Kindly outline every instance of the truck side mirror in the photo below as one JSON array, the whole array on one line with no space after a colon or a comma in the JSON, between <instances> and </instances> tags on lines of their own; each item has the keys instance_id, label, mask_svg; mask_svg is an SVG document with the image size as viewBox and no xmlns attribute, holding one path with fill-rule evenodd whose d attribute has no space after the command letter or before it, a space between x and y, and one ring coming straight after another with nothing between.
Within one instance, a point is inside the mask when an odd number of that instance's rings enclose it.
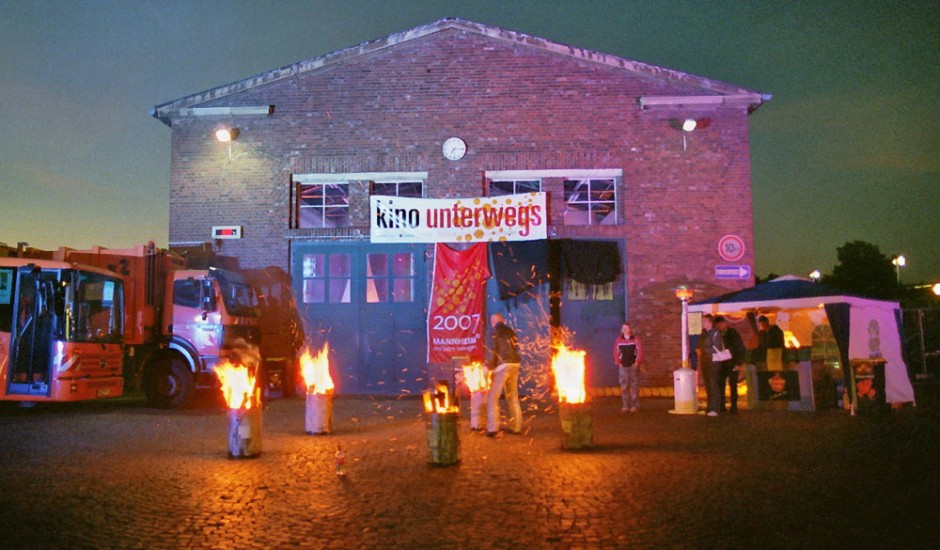
<instances>
[{"instance_id":1,"label":"truck side mirror","mask_svg":"<svg viewBox=\"0 0 940 550\"><path fill-rule=\"evenodd\" d=\"M217 302L216 297L211 279L205 278L202 282L201 306L204 313L215 311L217 307Z\"/></svg>"}]
</instances>

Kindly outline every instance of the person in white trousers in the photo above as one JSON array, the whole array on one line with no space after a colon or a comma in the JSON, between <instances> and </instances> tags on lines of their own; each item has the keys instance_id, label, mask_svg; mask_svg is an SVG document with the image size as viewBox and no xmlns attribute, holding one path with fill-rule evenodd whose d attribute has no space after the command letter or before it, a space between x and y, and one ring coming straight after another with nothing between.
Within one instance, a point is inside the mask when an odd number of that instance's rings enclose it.
<instances>
[{"instance_id":1,"label":"person in white trousers","mask_svg":"<svg viewBox=\"0 0 940 550\"><path fill-rule=\"evenodd\" d=\"M494 331L493 338L493 343L487 362L487 367L490 371L492 380L487 400L487 437L497 437L501 435L499 420L499 401L501 394L505 395L510 414L510 432L517 434L522 432L522 414L518 394L518 382L520 366L520 357L518 349L518 339L516 333L506 324L502 314L493 314L490 318L490 324Z\"/></svg>"}]
</instances>

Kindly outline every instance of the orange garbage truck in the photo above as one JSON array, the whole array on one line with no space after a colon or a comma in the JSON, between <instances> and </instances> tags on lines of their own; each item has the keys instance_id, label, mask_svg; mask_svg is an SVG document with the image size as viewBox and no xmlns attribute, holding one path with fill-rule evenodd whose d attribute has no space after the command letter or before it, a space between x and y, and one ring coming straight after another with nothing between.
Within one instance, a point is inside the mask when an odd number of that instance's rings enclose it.
<instances>
[{"instance_id":1,"label":"orange garbage truck","mask_svg":"<svg viewBox=\"0 0 940 550\"><path fill-rule=\"evenodd\" d=\"M0 400L32 404L37 402L76 401L118 397L123 393L122 358L124 324L123 279L111 271L48 259L49 255L37 254L20 257L14 254L0 257Z\"/></svg>"},{"instance_id":2,"label":"orange garbage truck","mask_svg":"<svg viewBox=\"0 0 940 550\"><path fill-rule=\"evenodd\" d=\"M215 268L189 269L183 257L171 251L159 249L150 243L127 249L110 249L101 247L79 250L63 247L53 253L54 260L96 267L118 275L124 288L123 359L125 381L133 387L142 388L149 402L158 407L177 408L185 406L197 390L215 388L218 382L213 369L216 364L227 359L261 369L260 344L260 311L257 293L242 274L235 271Z\"/></svg>"}]
</instances>

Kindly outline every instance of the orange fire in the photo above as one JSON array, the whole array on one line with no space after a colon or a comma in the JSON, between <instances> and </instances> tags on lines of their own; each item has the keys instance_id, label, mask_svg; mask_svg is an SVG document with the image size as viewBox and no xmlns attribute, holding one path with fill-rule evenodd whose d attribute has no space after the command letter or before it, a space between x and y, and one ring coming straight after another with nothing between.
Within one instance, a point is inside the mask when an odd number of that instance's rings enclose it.
<instances>
[{"instance_id":1,"label":"orange fire","mask_svg":"<svg viewBox=\"0 0 940 550\"><path fill-rule=\"evenodd\" d=\"M586 399L586 393L584 380L585 376L585 358L586 352L582 350L569 350L563 343L556 351L552 359L552 368L560 403L584 403Z\"/></svg>"},{"instance_id":2,"label":"orange fire","mask_svg":"<svg viewBox=\"0 0 940 550\"><path fill-rule=\"evenodd\" d=\"M792 331L784 331L785 346L788 348L800 348L800 343L798 339Z\"/></svg>"},{"instance_id":3,"label":"orange fire","mask_svg":"<svg viewBox=\"0 0 940 550\"><path fill-rule=\"evenodd\" d=\"M334 383L329 371L329 362L328 357L329 349L329 345L327 342L316 357L311 357L309 348L305 348L304 352L300 359L302 375L306 386L308 394L326 394L334 389Z\"/></svg>"},{"instance_id":4,"label":"orange fire","mask_svg":"<svg viewBox=\"0 0 940 550\"><path fill-rule=\"evenodd\" d=\"M454 412L458 412L458 407L451 402L451 398L449 388L446 382L438 382L435 390L429 390L424 393L423 398L426 412L443 413Z\"/></svg>"},{"instance_id":5,"label":"orange fire","mask_svg":"<svg viewBox=\"0 0 940 550\"><path fill-rule=\"evenodd\" d=\"M250 409L254 401L252 397L255 393L256 377L247 367L232 363L227 360L215 366L215 372L219 380L226 404L231 409Z\"/></svg>"},{"instance_id":6,"label":"orange fire","mask_svg":"<svg viewBox=\"0 0 940 550\"><path fill-rule=\"evenodd\" d=\"M489 389L489 381L486 370L480 361L475 361L467 365L462 365L463 379L471 393L486 391Z\"/></svg>"}]
</instances>

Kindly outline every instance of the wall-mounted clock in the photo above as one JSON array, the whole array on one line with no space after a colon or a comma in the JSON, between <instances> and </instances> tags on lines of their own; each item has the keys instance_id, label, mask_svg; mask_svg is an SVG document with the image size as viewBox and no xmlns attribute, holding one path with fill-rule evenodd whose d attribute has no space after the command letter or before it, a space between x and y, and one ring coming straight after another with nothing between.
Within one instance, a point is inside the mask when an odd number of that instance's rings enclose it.
<instances>
[{"instance_id":1,"label":"wall-mounted clock","mask_svg":"<svg viewBox=\"0 0 940 550\"><path fill-rule=\"evenodd\" d=\"M461 138L455 137L451 137L443 142L442 150L444 157L453 161L463 158L466 153L467 149L466 143Z\"/></svg>"}]
</instances>

